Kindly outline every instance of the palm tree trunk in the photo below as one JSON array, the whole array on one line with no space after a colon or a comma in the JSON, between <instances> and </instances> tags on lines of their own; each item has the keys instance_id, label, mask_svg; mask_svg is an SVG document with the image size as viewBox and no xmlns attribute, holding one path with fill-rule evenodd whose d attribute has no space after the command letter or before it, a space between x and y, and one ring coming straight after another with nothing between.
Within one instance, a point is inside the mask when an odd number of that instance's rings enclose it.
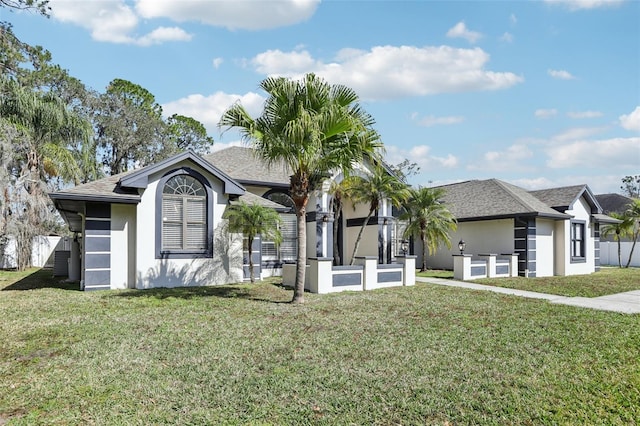
<instances>
[{"instance_id":1,"label":"palm tree trunk","mask_svg":"<svg viewBox=\"0 0 640 426\"><path fill-rule=\"evenodd\" d=\"M339 250L339 246L338 239L339 229L342 213L341 209L334 214L333 229L332 228L333 234L333 249L334 265L336 266L341 265L341 258Z\"/></svg>"},{"instance_id":2,"label":"palm tree trunk","mask_svg":"<svg viewBox=\"0 0 640 426\"><path fill-rule=\"evenodd\" d=\"M618 259L619 268L622 268L621 257L621 244L620 235L617 235L617 245L618 251L617 249Z\"/></svg>"},{"instance_id":3,"label":"palm tree trunk","mask_svg":"<svg viewBox=\"0 0 640 426\"><path fill-rule=\"evenodd\" d=\"M360 229L356 239L352 256L350 261L350 265L354 265L355 257L359 248L360 243L363 232L368 223L370 218L372 217L375 210L374 209L370 209L369 213L365 219Z\"/></svg>"},{"instance_id":4,"label":"palm tree trunk","mask_svg":"<svg viewBox=\"0 0 640 426\"><path fill-rule=\"evenodd\" d=\"M302 206L297 213L298 248L296 270L296 282L294 288L292 303L296 304L300 304L304 303L304 289L305 285L306 263L307 259L306 250L306 207Z\"/></svg>"},{"instance_id":5,"label":"palm tree trunk","mask_svg":"<svg viewBox=\"0 0 640 426\"><path fill-rule=\"evenodd\" d=\"M640 229L639 231L636 231L633 236L634 237L630 252L625 268L629 268L629 267L631 263L633 254L638 237L640 233Z\"/></svg>"},{"instance_id":6,"label":"palm tree trunk","mask_svg":"<svg viewBox=\"0 0 640 426\"><path fill-rule=\"evenodd\" d=\"M425 272L427 269L427 250L428 250L426 234L424 231L421 231L420 236L422 244L422 250L423 254L422 261L422 268L420 272Z\"/></svg>"},{"instance_id":7,"label":"palm tree trunk","mask_svg":"<svg viewBox=\"0 0 640 426\"><path fill-rule=\"evenodd\" d=\"M248 255L249 259L250 277L250 282L253 283L255 282L254 271L253 259L252 254L253 238L249 238L251 239L248 239Z\"/></svg>"}]
</instances>

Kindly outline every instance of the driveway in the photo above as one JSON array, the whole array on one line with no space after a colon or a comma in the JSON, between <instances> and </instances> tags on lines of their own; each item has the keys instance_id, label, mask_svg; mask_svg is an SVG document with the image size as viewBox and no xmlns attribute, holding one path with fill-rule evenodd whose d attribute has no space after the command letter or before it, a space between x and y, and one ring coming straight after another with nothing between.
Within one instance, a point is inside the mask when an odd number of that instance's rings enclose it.
<instances>
[{"instance_id":1,"label":"driveway","mask_svg":"<svg viewBox=\"0 0 640 426\"><path fill-rule=\"evenodd\" d=\"M593 298L577 297L568 297L536 292L498 287L445 279L437 278L416 277L416 281L426 283L484 291L489 291L497 293L512 295L529 298L540 299L549 301L550 303L568 305L607 311L631 314L635 314L640 313L640 290L637 290Z\"/></svg>"}]
</instances>

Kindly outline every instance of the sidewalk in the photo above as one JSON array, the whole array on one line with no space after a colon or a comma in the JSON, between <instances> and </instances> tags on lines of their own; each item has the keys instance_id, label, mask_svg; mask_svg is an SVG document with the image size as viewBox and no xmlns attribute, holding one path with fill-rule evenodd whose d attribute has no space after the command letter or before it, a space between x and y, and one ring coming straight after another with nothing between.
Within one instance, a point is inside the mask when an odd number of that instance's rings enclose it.
<instances>
[{"instance_id":1,"label":"sidewalk","mask_svg":"<svg viewBox=\"0 0 640 426\"><path fill-rule=\"evenodd\" d=\"M640 290L603 296L594 298L576 297L569 297L536 292L491 286L453 280L437 278L416 277L417 282L464 288L475 290L480 290L528 298L547 300L551 303L568 305L588 308L622 313L631 314L640 313Z\"/></svg>"}]
</instances>

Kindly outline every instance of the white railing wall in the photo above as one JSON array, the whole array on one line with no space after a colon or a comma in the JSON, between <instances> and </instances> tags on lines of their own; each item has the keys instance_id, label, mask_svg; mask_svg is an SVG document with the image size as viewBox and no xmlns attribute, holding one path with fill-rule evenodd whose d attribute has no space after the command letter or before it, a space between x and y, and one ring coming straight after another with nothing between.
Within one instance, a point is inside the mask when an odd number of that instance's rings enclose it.
<instances>
[{"instance_id":1,"label":"white railing wall","mask_svg":"<svg viewBox=\"0 0 640 426\"><path fill-rule=\"evenodd\" d=\"M518 276L518 255L510 253L508 254L484 254L478 255L479 259L474 259L471 254L453 255L454 259L454 279L461 280L469 280L482 278L505 277Z\"/></svg>"},{"instance_id":2,"label":"white railing wall","mask_svg":"<svg viewBox=\"0 0 640 426\"><path fill-rule=\"evenodd\" d=\"M416 256L405 256L397 257L395 264L378 264L375 256L356 257L354 266L332 266L333 258L309 258L305 278L305 289L313 293L323 294L344 291L359 291L398 286L415 286L415 262ZM295 264L284 264L283 269L283 285L292 287L295 283Z\"/></svg>"}]
</instances>

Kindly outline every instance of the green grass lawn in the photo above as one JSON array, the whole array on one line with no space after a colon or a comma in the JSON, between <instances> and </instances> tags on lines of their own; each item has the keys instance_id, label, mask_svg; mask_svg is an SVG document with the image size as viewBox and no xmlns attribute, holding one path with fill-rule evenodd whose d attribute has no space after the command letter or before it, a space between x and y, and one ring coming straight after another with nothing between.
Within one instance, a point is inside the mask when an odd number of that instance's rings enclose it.
<instances>
[{"instance_id":1,"label":"green grass lawn","mask_svg":"<svg viewBox=\"0 0 640 426\"><path fill-rule=\"evenodd\" d=\"M46 270L21 279L26 291L12 283L12 272L0 275L0 355L0 424L382 424L498 424L635 424L640 417L640 315L627 315L553 304L538 300L424 284L413 287L324 295L307 294L305 306L287 304L292 292L270 282L216 287L133 291L78 292L57 283ZM44 289L32 284L42 279Z\"/></svg>"},{"instance_id":2,"label":"green grass lawn","mask_svg":"<svg viewBox=\"0 0 640 426\"><path fill-rule=\"evenodd\" d=\"M629 268L603 267L600 271L589 275L561 276L533 278L518 277L508 278L492 278L480 279L472 281L481 284L490 285L573 297L595 297L634 290L640 290L640 268Z\"/></svg>"}]
</instances>

